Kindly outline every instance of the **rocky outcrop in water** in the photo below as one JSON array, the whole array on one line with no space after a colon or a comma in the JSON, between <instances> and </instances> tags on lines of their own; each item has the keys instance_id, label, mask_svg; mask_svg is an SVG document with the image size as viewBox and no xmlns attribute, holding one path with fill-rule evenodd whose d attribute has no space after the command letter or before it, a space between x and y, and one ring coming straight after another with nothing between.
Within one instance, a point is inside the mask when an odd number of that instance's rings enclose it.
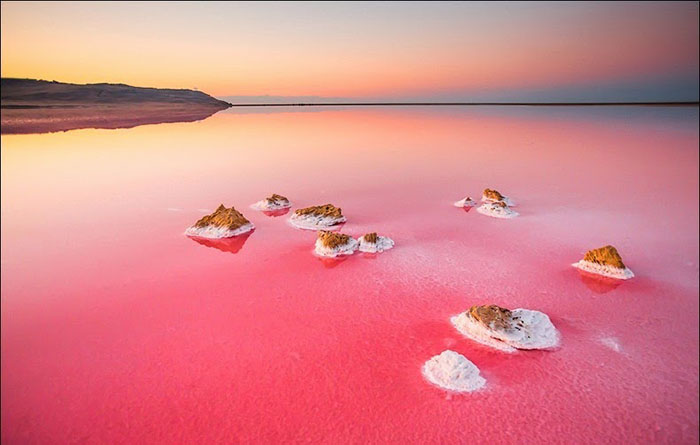
<instances>
[{"instance_id":1,"label":"rocky outcrop in water","mask_svg":"<svg viewBox=\"0 0 700 445\"><path fill-rule=\"evenodd\" d=\"M624 263L621 256L615 247L607 244L606 246L588 251L585 255L583 259L572 265L583 271L611 278L620 279L630 279L635 275Z\"/></svg>"},{"instance_id":2,"label":"rocky outcrop in water","mask_svg":"<svg viewBox=\"0 0 700 445\"><path fill-rule=\"evenodd\" d=\"M342 214L342 210L331 204L324 204L326 205L314 206L295 210L293 215L290 218L290 222L296 227L304 229L315 230L321 228L330 227L345 222L346 218Z\"/></svg>"},{"instance_id":3,"label":"rocky outcrop in water","mask_svg":"<svg viewBox=\"0 0 700 445\"><path fill-rule=\"evenodd\" d=\"M198 236L206 238L224 238L238 235L249 231L254 228L253 224L238 211L233 207L227 209L222 203L213 213L203 217L192 226L187 229L185 233L191 236Z\"/></svg>"}]
</instances>

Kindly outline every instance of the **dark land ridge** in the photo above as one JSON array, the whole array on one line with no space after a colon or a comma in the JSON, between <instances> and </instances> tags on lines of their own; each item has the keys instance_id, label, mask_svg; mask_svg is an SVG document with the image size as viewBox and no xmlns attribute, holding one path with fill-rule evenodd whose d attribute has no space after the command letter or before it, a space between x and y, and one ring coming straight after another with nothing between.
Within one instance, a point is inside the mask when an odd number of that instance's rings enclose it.
<instances>
[{"instance_id":1,"label":"dark land ridge","mask_svg":"<svg viewBox=\"0 0 700 445\"><path fill-rule=\"evenodd\" d=\"M0 83L1 134L41 133L86 128L127 128L140 125L170 122L190 122L200 120L231 106L228 102L222 101L200 91L184 89L169 89L134 87L130 85L102 83L83 85L31 79L1 78Z\"/></svg>"}]
</instances>

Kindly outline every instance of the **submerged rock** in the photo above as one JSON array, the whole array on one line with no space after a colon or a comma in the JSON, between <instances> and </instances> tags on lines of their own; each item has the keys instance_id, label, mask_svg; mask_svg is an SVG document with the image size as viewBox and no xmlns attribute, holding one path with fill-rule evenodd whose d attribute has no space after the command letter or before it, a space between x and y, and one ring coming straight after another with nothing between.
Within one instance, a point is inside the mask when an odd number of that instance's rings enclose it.
<instances>
[{"instance_id":1,"label":"submerged rock","mask_svg":"<svg viewBox=\"0 0 700 445\"><path fill-rule=\"evenodd\" d=\"M495 217L496 218L509 219L513 218L519 215L519 213L512 210L505 202L501 201L497 201L493 202L487 202L483 204L477 208L477 213L478 212L487 216Z\"/></svg>"},{"instance_id":2,"label":"submerged rock","mask_svg":"<svg viewBox=\"0 0 700 445\"><path fill-rule=\"evenodd\" d=\"M274 194L269 197L255 203L251 207L257 210L268 211L272 211L284 209L291 207L291 202L285 197L278 194Z\"/></svg>"},{"instance_id":3,"label":"submerged rock","mask_svg":"<svg viewBox=\"0 0 700 445\"><path fill-rule=\"evenodd\" d=\"M499 192L497 190L493 189L486 188L482 194L482 202L504 202L508 206L512 207L516 204L508 197L503 195Z\"/></svg>"},{"instance_id":4,"label":"submerged rock","mask_svg":"<svg viewBox=\"0 0 700 445\"><path fill-rule=\"evenodd\" d=\"M233 207L227 209L222 203L214 212L203 217L185 231L185 235L214 239L231 237L245 233L254 229L254 225Z\"/></svg>"},{"instance_id":5,"label":"submerged rock","mask_svg":"<svg viewBox=\"0 0 700 445\"><path fill-rule=\"evenodd\" d=\"M444 389L460 392L471 392L480 389L485 385L486 381L480 374L479 369L470 361L467 358L456 352L451 350L446 350L426 361L422 368L422 372L425 378L430 382Z\"/></svg>"},{"instance_id":6,"label":"submerged rock","mask_svg":"<svg viewBox=\"0 0 700 445\"><path fill-rule=\"evenodd\" d=\"M459 207L473 207L477 206L477 203L470 197L468 196L463 199L454 203L454 206Z\"/></svg>"},{"instance_id":7,"label":"submerged rock","mask_svg":"<svg viewBox=\"0 0 700 445\"><path fill-rule=\"evenodd\" d=\"M341 255L351 255L358 248L358 241L347 235L328 231L320 230L315 245L315 252L319 255L326 257L335 257Z\"/></svg>"},{"instance_id":8,"label":"submerged rock","mask_svg":"<svg viewBox=\"0 0 700 445\"><path fill-rule=\"evenodd\" d=\"M342 214L342 210L331 204L327 204L319 206L314 206L295 210L294 214L290 217L290 223L296 227L304 229L313 230L320 228L329 227L345 222L346 218Z\"/></svg>"},{"instance_id":9,"label":"submerged rock","mask_svg":"<svg viewBox=\"0 0 700 445\"><path fill-rule=\"evenodd\" d=\"M359 245L359 250L362 252L371 253L382 252L386 250L391 249L394 245L394 241L387 237L382 236L378 236L376 232L366 234L358 239Z\"/></svg>"},{"instance_id":10,"label":"submerged rock","mask_svg":"<svg viewBox=\"0 0 700 445\"><path fill-rule=\"evenodd\" d=\"M482 306L473 306L467 311L452 317L451 321L455 328L465 336L475 341L505 352L514 352L518 349L549 349L558 346L560 335L545 313L521 308L512 310L493 305L484 305Z\"/></svg>"},{"instance_id":11,"label":"submerged rock","mask_svg":"<svg viewBox=\"0 0 700 445\"><path fill-rule=\"evenodd\" d=\"M603 247L591 250L586 253L583 259L571 265L583 271L617 279L629 279L634 277L634 273L628 268L624 264L620 255L615 247L608 245Z\"/></svg>"}]
</instances>

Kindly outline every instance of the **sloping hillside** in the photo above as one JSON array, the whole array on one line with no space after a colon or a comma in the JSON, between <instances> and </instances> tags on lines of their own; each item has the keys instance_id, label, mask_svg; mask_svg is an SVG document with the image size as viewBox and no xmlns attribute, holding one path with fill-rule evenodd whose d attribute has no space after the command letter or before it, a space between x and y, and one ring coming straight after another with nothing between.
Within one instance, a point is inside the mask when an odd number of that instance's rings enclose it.
<instances>
[{"instance_id":1,"label":"sloping hillside","mask_svg":"<svg viewBox=\"0 0 700 445\"><path fill-rule=\"evenodd\" d=\"M82 85L40 80L7 78L1 78L0 83L1 99L2 107L22 105L40 106L71 105L89 105L124 104L150 102L155 103L193 104L229 107L228 103L214 98L200 91L181 89L166 89L135 87L122 84L113 84L103 83Z\"/></svg>"},{"instance_id":2,"label":"sloping hillside","mask_svg":"<svg viewBox=\"0 0 700 445\"><path fill-rule=\"evenodd\" d=\"M20 133L38 133L85 128L121 128L147 124L170 122L185 122L203 119L223 109L230 107L229 103L217 99L202 92L184 89L163 89L134 87L121 84L109 84L105 83L81 85L39 80L4 78L0 82L1 132L5 134Z\"/></svg>"}]
</instances>

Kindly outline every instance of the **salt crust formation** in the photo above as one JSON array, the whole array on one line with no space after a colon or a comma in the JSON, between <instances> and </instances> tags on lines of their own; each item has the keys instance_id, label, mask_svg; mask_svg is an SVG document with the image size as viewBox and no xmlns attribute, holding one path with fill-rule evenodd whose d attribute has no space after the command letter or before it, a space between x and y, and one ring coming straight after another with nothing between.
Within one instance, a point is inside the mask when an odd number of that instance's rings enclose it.
<instances>
[{"instance_id":1,"label":"salt crust formation","mask_svg":"<svg viewBox=\"0 0 700 445\"><path fill-rule=\"evenodd\" d=\"M377 233L373 232L358 238L359 245L359 249L361 252L372 253L382 252L386 250L391 249L394 245L394 241L387 237L382 236L378 236Z\"/></svg>"},{"instance_id":2,"label":"salt crust formation","mask_svg":"<svg viewBox=\"0 0 700 445\"><path fill-rule=\"evenodd\" d=\"M460 392L471 392L480 389L485 385L486 381L480 374L479 369L470 361L467 358L456 352L451 350L446 350L426 361L422 368L422 372L425 378L430 382L444 389Z\"/></svg>"},{"instance_id":3,"label":"salt crust formation","mask_svg":"<svg viewBox=\"0 0 700 445\"><path fill-rule=\"evenodd\" d=\"M234 207L226 208L222 203L214 212L201 218L192 226L186 229L185 234L189 236L196 236L205 238L216 239L232 237L246 233L254 229L254 225L249 221L239 212Z\"/></svg>"},{"instance_id":4,"label":"salt crust formation","mask_svg":"<svg viewBox=\"0 0 700 445\"><path fill-rule=\"evenodd\" d=\"M630 269L626 267L616 248L610 245L591 250L586 253L583 259L571 265L574 267L587 272L612 278L625 280L634 277L634 273Z\"/></svg>"},{"instance_id":5,"label":"salt crust formation","mask_svg":"<svg viewBox=\"0 0 700 445\"><path fill-rule=\"evenodd\" d=\"M475 201L470 197L468 196L463 199L452 204L456 207L474 207L478 205L476 201Z\"/></svg>"},{"instance_id":6,"label":"salt crust formation","mask_svg":"<svg viewBox=\"0 0 700 445\"><path fill-rule=\"evenodd\" d=\"M295 210L289 220L291 224L298 228L310 230L315 230L333 226L345 222L346 218L342 214L341 209L336 207L331 204L326 204L319 206L314 206Z\"/></svg>"},{"instance_id":7,"label":"salt crust formation","mask_svg":"<svg viewBox=\"0 0 700 445\"><path fill-rule=\"evenodd\" d=\"M520 214L509 208L506 203L502 201L496 201L494 202L487 202L483 204L477 208L477 212L487 216L504 219L510 219L515 217Z\"/></svg>"},{"instance_id":8,"label":"salt crust formation","mask_svg":"<svg viewBox=\"0 0 700 445\"><path fill-rule=\"evenodd\" d=\"M473 306L467 311L451 317L451 322L456 329L465 336L475 341L502 351L511 353L519 349L550 349L559 346L560 334L551 322L548 316L542 312L519 308L512 311L495 305L487 305L483 306Z\"/></svg>"},{"instance_id":9,"label":"salt crust formation","mask_svg":"<svg viewBox=\"0 0 700 445\"><path fill-rule=\"evenodd\" d=\"M495 189L488 189L488 188L483 191L482 196L482 202L504 202L507 206L511 207L515 207L515 203L508 197L503 195Z\"/></svg>"},{"instance_id":10,"label":"salt crust formation","mask_svg":"<svg viewBox=\"0 0 700 445\"><path fill-rule=\"evenodd\" d=\"M322 230L318 232L318 237L315 244L315 251L317 255L333 258L342 255L351 255L358 247L358 241L348 235Z\"/></svg>"},{"instance_id":11,"label":"salt crust formation","mask_svg":"<svg viewBox=\"0 0 700 445\"><path fill-rule=\"evenodd\" d=\"M278 194L274 194L269 197L257 202L251 206L254 210L268 211L272 211L290 208L292 204L287 198Z\"/></svg>"}]
</instances>

